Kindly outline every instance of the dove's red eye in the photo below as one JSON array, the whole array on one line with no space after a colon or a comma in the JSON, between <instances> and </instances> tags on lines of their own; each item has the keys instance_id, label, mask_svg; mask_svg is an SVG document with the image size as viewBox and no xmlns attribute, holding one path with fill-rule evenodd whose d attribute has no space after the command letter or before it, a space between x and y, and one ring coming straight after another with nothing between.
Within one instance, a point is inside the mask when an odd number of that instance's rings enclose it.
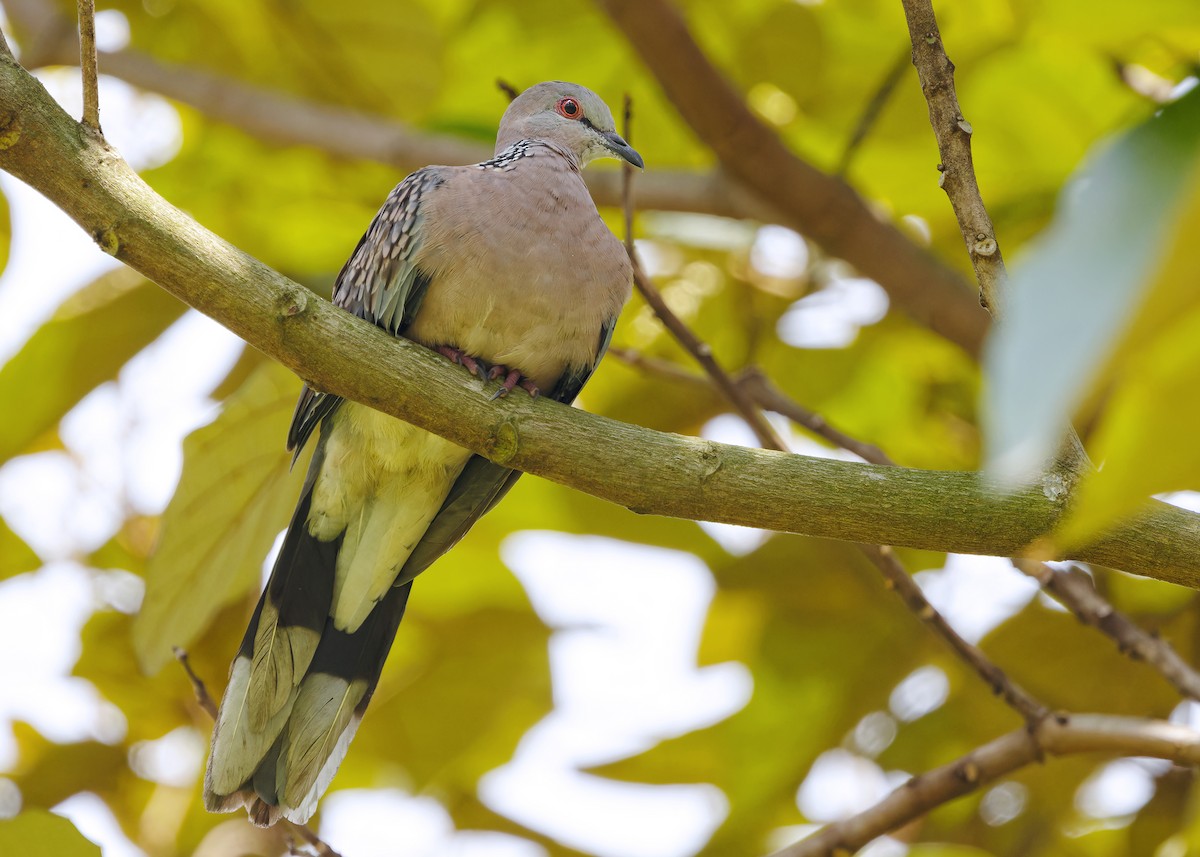
<instances>
[{"instance_id":1,"label":"dove's red eye","mask_svg":"<svg viewBox=\"0 0 1200 857\"><path fill-rule=\"evenodd\" d=\"M582 109L575 99L567 97L560 99L555 108L559 114L569 119L580 119L583 113Z\"/></svg>"}]
</instances>

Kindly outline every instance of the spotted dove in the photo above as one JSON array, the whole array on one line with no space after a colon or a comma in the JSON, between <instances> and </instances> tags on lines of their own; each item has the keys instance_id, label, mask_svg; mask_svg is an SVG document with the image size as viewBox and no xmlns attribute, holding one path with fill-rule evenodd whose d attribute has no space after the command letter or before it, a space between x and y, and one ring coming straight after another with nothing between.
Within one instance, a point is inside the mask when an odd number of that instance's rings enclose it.
<instances>
[{"instance_id":1,"label":"spotted dove","mask_svg":"<svg viewBox=\"0 0 1200 857\"><path fill-rule=\"evenodd\" d=\"M296 452L317 432L311 466L277 560L233 663L213 737L204 786L205 805L214 812L245 807L256 824L308 820L339 765L373 692L410 594L413 579L459 540L512 486L519 474L424 431L359 404L304 388L287 439ZM334 304L393 333L419 342L500 383L499 394L519 387L567 403L573 401L605 352L618 314L630 294L631 268L622 246L601 220L581 178L581 169L598 157L616 157L642 168L642 158L616 133L611 112L594 93L575 84L549 81L530 88L511 103L500 123L494 159L470 166L432 166L416 171L393 189L335 281Z\"/></svg>"}]
</instances>

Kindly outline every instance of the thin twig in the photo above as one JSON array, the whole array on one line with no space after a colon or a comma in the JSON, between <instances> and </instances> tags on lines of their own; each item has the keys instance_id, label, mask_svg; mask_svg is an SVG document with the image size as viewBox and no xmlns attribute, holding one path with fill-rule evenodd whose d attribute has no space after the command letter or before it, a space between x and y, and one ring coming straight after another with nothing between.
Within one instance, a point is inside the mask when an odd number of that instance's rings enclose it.
<instances>
[{"instance_id":1,"label":"thin twig","mask_svg":"<svg viewBox=\"0 0 1200 857\"><path fill-rule=\"evenodd\" d=\"M847 450L872 463L895 466L895 462L879 447L857 439L830 425L823 416L788 397L755 365L744 369L737 379L738 385L747 391L754 401L763 408L780 414L839 447Z\"/></svg>"},{"instance_id":2,"label":"thin twig","mask_svg":"<svg viewBox=\"0 0 1200 857\"><path fill-rule=\"evenodd\" d=\"M209 693L203 680L199 677L191 666L188 653L180 647L174 645L172 652L183 668L192 686L194 695L198 704L214 721L218 715L218 707ZM281 825L296 838L302 840L314 849L318 857L342 857L339 853L326 843L306 825L293 822L286 819L280 819Z\"/></svg>"},{"instance_id":3,"label":"thin twig","mask_svg":"<svg viewBox=\"0 0 1200 857\"><path fill-rule=\"evenodd\" d=\"M632 237L632 198L631 189L632 167L626 163L624 168L622 200L626 231L625 244L633 269L634 282L639 292L665 326L700 365L747 423L763 447L780 451L787 451L786 445L762 413L737 385L714 357L711 347L697 336L668 306L660 293L642 269L636 255ZM627 142L631 142L632 103L627 94L624 101L624 136Z\"/></svg>"},{"instance_id":4,"label":"thin twig","mask_svg":"<svg viewBox=\"0 0 1200 857\"><path fill-rule=\"evenodd\" d=\"M845 176L859 148L874 126L891 96L894 92L910 62L910 52L906 50L900 53L886 72L884 77L865 106L840 158L834 173L838 177Z\"/></svg>"},{"instance_id":5,"label":"thin twig","mask_svg":"<svg viewBox=\"0 0 1200 857\"><path fill-rule=\"evenodd\" d=\"M98 67L95 33L95 0L78 0L79 35L80 39L80 63L83 91L83 125L98 134L102 133L99 120Z\"/></svg>"},{"instance_id":6,"label":"thin twig","mask_svg":"<svg viewBox=\"0 0 1200 857\"><path fill-rule=\"evenodd\" d=\"M824 417L787 396L756 366L751 365L744 368L732 377L735 383L763 410L776 412L832 444L855 454L867 462L895 466L895 462L878 446L859 440L831 426ZM612 357L635 368L676 381L711 388L716 387L710 377L692 372L673 362L649 356L635 350L614 346L607 353Z\"/></svg>"},{"instance_id":7,"label":"thin twig","mask_svg":"<svg viewBox=\"0 0 1200 857\"><path fill-rule=\"evenodd\" d=\"M851 854L883 834L893 831L952 799L974 791L1048 755L1059 756L1086 753L1159 758L1190 766L1200 763L1200 733L1164 721L1093 714L1047 717L1036 728L1013 731L976 749L953 762L910 779L877 804L851 818L827 826L808 837L775 852L771 857L828 857Z\"/></svg>"},{"instance_id":8,"label":"thin twig","mask_svg":"<svg viewBox=\"0 0 1200 857\"><path fill-rule=\"evenodd\" d=\"M939 184L948 196L959 224L979 285L982 304L995 316L1001 307L1006 271L991 219L983 203L975 173L971 148L972 126L963 116L954 87L954 66L946 54L930 0L902 0L912 46L912 57L927 101L930 119L941 160Z\"/></svg>"},{"instance_id":9,"label":"thin twig","mask_svg":"<svg viewBox=\"0 0 1200 857\"><path fill-rule=\"evenodd\" d=\"M1142 628L1116 609L1096 591L1090 579L1085 574L1057 569L1036 560L1016 558L1012 561L1016 568L1034 579L1057 600L1070 609L1081 622L1094 627L1114 640L1120 651L1135 659L1143 660L1153 667L1184 696L1200 701L1200 675L1174 649L1169 642Z\"/></svg>"},{"instance_id":10,"label":"thin twig","mask_svg":"<svg viewBox=\"0 0 1200 857\"><path fill-rule=\"evenodd\" d=\"M205 684L195 672L191 666L188 653L180 647L173 645L172 650L175 657L180 663L192 685L193 691L197 702L200 706L214 721L218 715L218 708L214 700L208 692Z\"/></svg>"},{"instance_id":11,"label":"thin twig","mask_svg":"<svg viewBox=\"0 0 1200 857\"><path fill-rule=\"evenodd\" d=\"M520 90L503 78L497 78L495 82L497 87L505 94L510 102L518 97Z\"/></svg>"},{"instance_id":12,"label":"thin twig","mask_svg":"<svg viewBox=\"0 0 1200 857\"><path fill-rule=\"evenodd\" d=\"M916 615L946 641L953 651L990 685L992 691L1023 716L1032 728L1050 713L1046 706L1013 681L977 647L963 639L944 617L934 608L897 558L890 546L859 545L860 550L874 563L884 576L887 583Z\"/></svg>"}]
</instances>

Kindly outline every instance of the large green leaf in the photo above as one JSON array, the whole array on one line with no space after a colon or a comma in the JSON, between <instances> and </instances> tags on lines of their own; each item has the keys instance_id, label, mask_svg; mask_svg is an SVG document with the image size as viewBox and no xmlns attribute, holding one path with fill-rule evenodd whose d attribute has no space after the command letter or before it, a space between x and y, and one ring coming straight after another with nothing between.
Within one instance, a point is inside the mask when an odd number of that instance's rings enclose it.
<instances>
[{"instance_id":1,"label":"large green leaf","mask_svg":"<svg viewBox=\"0 0 1200 857\"><path fill-rule=\"evenodd\" d=\"M50 320L40 327L22 349L0 368L0 406L6 415L0 423L0 462L20 453L56 424L87 393L104 381L114 378L128 360L157 337L186 310L185 306L154 284L129 269L119 269L106 274L66 300Z\"/></svg>"},{"instance_id":2,"label":"large green leaf","mask_svg":"<svg viewBox=\"0 0 1200 857\"><path fill-rule=\"evenodd\" d=\"M180 484L164 515L160 540L147 566L145 601L134 625L133 636L139 664L151 674L171 658L171 646L188 647L220 608L256 585L262 563L275 537L285 524L294 503L302 466L289 475L289 459L283 444L299 386L294 376L277 364L269 363L260 367L226 403L218 419L191 434L184 442L184 470Z\"/></svg>"},{"instance_id":3,"label":"large green leaf","mask_svg":"<svg viewBox=\"0 0 1200 857\"><path fill-rule=\"evenodd\" d=\"M1015 271L1003 322L988 345L986 360L989 378L986 403L989 457L993 467L1012 478L1026 478L1036 471L1054 451L1072 415L1098 383L1100 369L1109 364L1115 343L1127 332L1138 310L1150 297L1154 276L1170 256L1172 239L1191 179L1200 163L1200 90L1196 90L1109 146L1080 174L1062 198L1055 222ZM1164 287L1183 287L1170 277Z\"/></svg>"},{"instance_id":4,"label":"large green leaf","mask_svg":"<svg viewBox=\"0 0 1200 857\"><path fill-rule=\"evenodd\" d=\"M0 853L33 857L99 857L101 852L99 847L81 835L69 820L42 810L28 810L11 819L0 821Z\"/></svg>"},{"instance_id":5,"label":"large green leaf","mask_svg":"<svg viewBox=\"0 0 1200 857\"><path fill-rule=\"evenodd\" d=\"M1200 326L1200 297L1195 288L1200 279L1200 156L1189 186L1184 189L1184 207L1169 230L1168 244L1148 286L1149 293L1129 332L1113 355L1103 381L1108 397L1091 448L1102 468L1079 485L1069 519L1064 522L1060 536L1065 543L1077 543L1121 516L1135 511L1153 493L1200 487L1200 447L1191 428L1200 423Z\"/></svg>"}]
</instances>

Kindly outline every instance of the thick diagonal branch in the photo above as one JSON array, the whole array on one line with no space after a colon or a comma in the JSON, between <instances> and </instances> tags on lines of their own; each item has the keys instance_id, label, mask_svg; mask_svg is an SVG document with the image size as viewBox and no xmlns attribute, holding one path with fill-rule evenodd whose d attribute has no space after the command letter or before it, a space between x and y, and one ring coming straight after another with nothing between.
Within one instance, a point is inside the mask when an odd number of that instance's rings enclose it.
<instances>
[{"instance_id":1,"label":"thick diagonal branch","mask_svg":"<svg viewBox=\"0 0 1200 857\"><path fill-rule=\"evenodd\" d=\"M978 474L893 468L747 449L652 431L521 396L493 402L480 394L478 383L428 350L393 337L329 304L218 238L154 193L110 147L82 131L35 79L9 59L0 60L0 167L31 185L62 208L107 251L321 388L389 413L507 465L551 479L641 512L738 524L823 537L988 555L1014 555L1051 527L1062 510L1054 496L1038 486L1007 494ZM1152 504L1142 515L1077 551L1072 557L1200 587L1200 516L1163 504Z\"/></svg>"}]
</instances>

